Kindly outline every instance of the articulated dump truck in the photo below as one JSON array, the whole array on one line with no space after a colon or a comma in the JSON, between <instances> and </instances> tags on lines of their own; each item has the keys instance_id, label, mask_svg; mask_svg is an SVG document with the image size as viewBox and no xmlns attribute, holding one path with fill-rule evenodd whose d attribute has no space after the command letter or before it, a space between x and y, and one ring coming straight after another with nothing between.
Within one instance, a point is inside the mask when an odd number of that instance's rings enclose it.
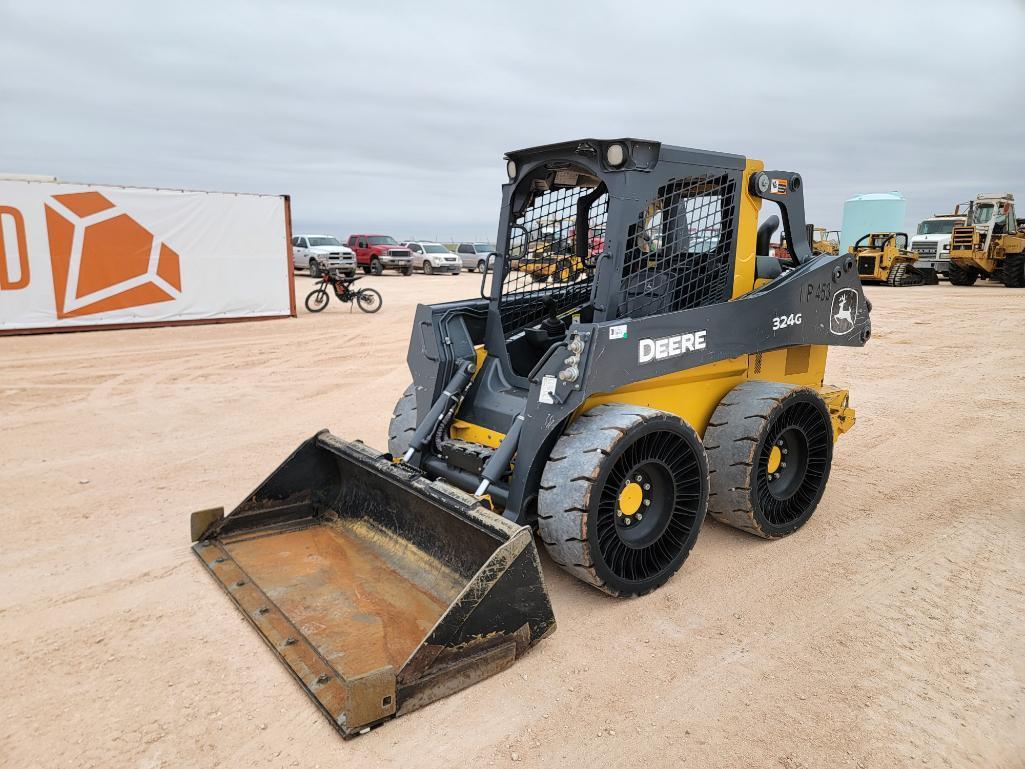
<instances>
[{"instance_id":1,"label":"articulated dump truck","mask_svg":"<svg viewBox=\"0 0 1025 769\"><path fill-rule=\"evenodd\" d=\"M396 403L386 454L322 431L304 443L230 515L218 508L192 514L194 552L342 736L353 736L502 671L556 627L534 534L559 568L613 597L637 596L660 587L681 568L707 515L763 538L792 534L810 518L826 489L836 439L855 424L846 389L824 383L827 346L863 346L871 336L869 309L852 255L813 254L805 225L802 177L794 172L766 171L761 161L634 139L586 139L507 153L497 256L482 280L480 298L418 307L407 357L413 382ZM777 204L791 253L785 262L768 255L779 215L758 224L762 201ZM574 270L536 270L537 259L565 259L570 248ZM559 249L537 242L555 223L563 235Z\"/></svg>"}]
</instances>

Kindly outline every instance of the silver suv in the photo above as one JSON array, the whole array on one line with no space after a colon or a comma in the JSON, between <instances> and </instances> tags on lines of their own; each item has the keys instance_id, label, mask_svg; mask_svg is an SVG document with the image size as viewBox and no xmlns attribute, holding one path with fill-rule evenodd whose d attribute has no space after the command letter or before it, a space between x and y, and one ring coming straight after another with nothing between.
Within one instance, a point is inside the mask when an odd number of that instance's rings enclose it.
<instances>
[{"instance_id":1,"label":"silver suv","mask_svg":"<svg viewBox=\"0 0 1025 769\"><path fill-rule=\"evenodd\" d=\"M461 262L457 256L439 243L423 241L411 241L404 244L412 253L413 265L414 269L419 269L426 274L431 274L445 272L456 274L461 273Z\"/></svg>"},{"instance_id":2,"label":"silver suv","mask_svg":"<svg viewBox=\"0 0 1025 769\"><path fill-rule=\"evenodd\" d=\"M319 277L323 271L338 271L347 276L354 276L356 269L356 260L354 252L334 236L326 235L300 235L292 238L293 266L297 269L308 269L311 277Z\"/></svg>"},{"instance_id":3,"label":"silver suv","mask_svg":"<svg viewBox=\"0 0 1025 769\"><path fill-rule=\"evenodd\" d=\"M459 244L457 248L457 254L460 258L464 268L477 271L483 273L487 265L492 261L495 250L495 245L486 243L473 243L465 242Z\"/></svg>"}]
</instances>

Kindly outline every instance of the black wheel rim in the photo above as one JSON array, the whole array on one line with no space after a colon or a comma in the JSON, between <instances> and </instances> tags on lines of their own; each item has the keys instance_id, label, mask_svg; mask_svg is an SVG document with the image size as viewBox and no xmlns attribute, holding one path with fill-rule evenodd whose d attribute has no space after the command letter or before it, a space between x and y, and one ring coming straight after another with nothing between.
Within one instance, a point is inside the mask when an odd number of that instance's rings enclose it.
<instances>
[{"instance_id":1,"label":"black wheel rim","mask_svg":"<svg viewBox=\"0 0 1025 769\"><path fill-rule=\"evenodd\" d=\"M804 516L817 502L828 471L829 449L832 437L830 426L816 405L801 402L793 404L781 412L770 426L759 451L757 478L757 495L760 508L768 523L774 526L784 526Z\"/></svg>"},{"instance_id":2,"label":"black wheel rim","mask_svg":"<svg viewBox=\"0 0 1025 769\"><path fill-rule=\"evenodd\" d=\"M657 576L675 562L693 532L702 502L702 470L692 448L683 436L665 431L644 434L623 451L610 470L598 501L595 529L597 543L603 562L616 576L627 581L641 581ZM640 486L643 494L641 504L633 514L624 514L621 501L625 489L632 484Z\"/></svg>"}]
</instances>

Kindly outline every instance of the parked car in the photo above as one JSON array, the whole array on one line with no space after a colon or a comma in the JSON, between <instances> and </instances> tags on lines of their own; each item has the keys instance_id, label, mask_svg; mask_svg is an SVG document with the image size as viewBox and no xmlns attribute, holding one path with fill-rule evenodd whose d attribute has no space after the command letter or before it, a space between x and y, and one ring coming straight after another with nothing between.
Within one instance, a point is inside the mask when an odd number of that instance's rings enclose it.
<instances>
[{"instance_id":1,"label":"parked car","mask_svg":"<svg viewBox=\"0 0 1025 769\"><path fill-rule=\"evenodd\" d=\"M350 277L356 273L356 257L353 251L334 236L326 235L300 235L292 238L293 267L297 269L307 269L312 277L319 277L321 273L330 270L339 272Z\"/></svg>"},{"instance_id":2,"label":"parked car","mask_svg":"<svg viewBox=\"0 0 1025 769\"><path fill-rule=\"evenodd\" d=\"M460 243L457 248L457 254L460 258L463 267L470 270L474 270L483 273L487 264L491 262L495 253L495 245L486 243Z\"/></svg>"},{"instance_id":3,"label":"parked car","mask_svg":"<svg viewBox=\"0 0 1025 769\"><path fill-rule=\"evenodd\" d=\"M384 270L395 270L404 275L411 275L413 268L411 252L392 237L387 235L360 234L348 236L348 246L356 253L356 263L367 274L381 275Z\"/></svg>"},{"instance_id":4,"label":"parked car","mask_svg":"<svg viewBox=\"0 0 1025 769\"><path fill-rule=\"evenodd\" d=\"M421 241L414 241L403 244L410 250L414 269L421 269L426 275L440 272L446 272L457 274L461 273L462 265L460 258L440 243Z\"/></svg>"}]
</instances>

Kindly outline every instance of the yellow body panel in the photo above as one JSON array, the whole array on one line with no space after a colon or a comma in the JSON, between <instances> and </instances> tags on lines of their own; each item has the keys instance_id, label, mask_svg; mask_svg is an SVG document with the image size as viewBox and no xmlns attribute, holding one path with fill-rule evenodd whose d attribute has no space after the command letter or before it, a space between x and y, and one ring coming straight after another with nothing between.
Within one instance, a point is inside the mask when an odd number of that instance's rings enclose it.
<instances>
[{"instance_id":1,"label":"yellow body panel","mask_svg":"<svg viewBox=\"0 0 1025 769\"><path fill-rule=\"evenodd\" d=\"M449 428L449 434L453 438L496 448L504 437L503 433L487 429L460 419L455 418Z\"/></svg>"},{"instance_id":2,"label":"yellow body panel","mask_svg":"<svg viewBox=\"0 0 1025 769\"><path fill-rule=\"evenodd\" d=\"M761 200L749 194L751 176L764 169L764 162L748 158L741 185L741 193L739 197L739 211L733 291L732 298L736 298L750 292L754 285L755 278L757 229Z\"/></svg>"}]
</instances>

